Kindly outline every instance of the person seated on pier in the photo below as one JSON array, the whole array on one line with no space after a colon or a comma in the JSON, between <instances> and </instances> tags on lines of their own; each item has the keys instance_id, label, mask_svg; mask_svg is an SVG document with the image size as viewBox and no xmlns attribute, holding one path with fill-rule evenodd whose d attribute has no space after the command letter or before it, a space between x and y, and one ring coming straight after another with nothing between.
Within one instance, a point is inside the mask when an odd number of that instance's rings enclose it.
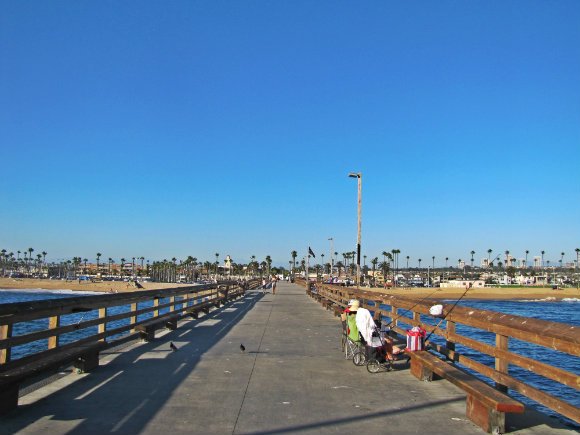
<instances>
[{"instance_id":1,"label":"person seated on pier","mask_svg":"<svg viewBox=\"0 0 580 435\"><path fill-rule=\"evenodd\" d=\"M346 308L344 313L346 316L346 331L348 338L352 341L356 343L360 343L360 336L356 320L357 310L359 306L357 299L349 302L350 305Z\"/></svg>"},{"instance_id":2,"label":"person seated on pier","mask_svg":"<svg viewBox=\"0 0 580 435\"><path fill-rule=\"evenodd\" d=\"M385 355L389 360L393 360L395 355L401 353L402 350L393 345L393 340L389 337L382 335L373 318L371 315L369 310L360 307L360 302L356 299L351 307L351 311L356 308L356 324L360 334L365 343L373 352Z\"/></svg>"},{"instance_id":3,"label":"person seated on pier","mask_svg":"<svg viewBox=\"0 0 580 435\"><path fill-rule=\"evenodd\" d=\"M351 308L351 306L354 300L351 299L341 314L341 322L344 333L348 335L347 330L348 330L347 325L347 318Z\"/></svg>"}]
</instances>

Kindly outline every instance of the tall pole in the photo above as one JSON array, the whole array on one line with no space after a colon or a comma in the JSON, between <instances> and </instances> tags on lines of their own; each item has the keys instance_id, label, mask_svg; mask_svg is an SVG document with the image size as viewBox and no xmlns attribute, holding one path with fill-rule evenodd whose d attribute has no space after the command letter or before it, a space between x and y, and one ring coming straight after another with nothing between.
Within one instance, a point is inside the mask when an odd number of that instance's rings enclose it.
<instances>
[{"instance_id":1,"label":"tall pole","mask_svg":"<svg viewBox=\"0 0 580 435\"><path fill-rule=\"evenodd\" d=\"M330 242L330 262L331 266L330 270L330 274L332 277L333 269L333 263L334 265L333 254L334 251L333 246L333 239L332 237L328 239Z\"/></svg>"},{"instance_id":2,"label":"tall pole","mask_svg":"<svg viewBox=\"0 0 580 435\"><path fill-rule=\"evenodd\" d=\"M357 268L356 285L358 291L360 284L360 265L361 243L361 222L362 200L362 175L359 171L359 173L349 173L349 177L353 178L357 178L358 195L357 196L357 251Z\"/></svg>"},{"instance_id":3,"label":"tall pole","mask_svg":"<svg viewBox=\"0 0 580 435\"><path fill-rule=\"evenodd\" d=\"M310 255L308 254L306 258L306 267L305 274L306 282L307 288L306 286L307 292L309 289L309 284L310 286L309 279L309 261Z\"/></svg>"}]
</instances>

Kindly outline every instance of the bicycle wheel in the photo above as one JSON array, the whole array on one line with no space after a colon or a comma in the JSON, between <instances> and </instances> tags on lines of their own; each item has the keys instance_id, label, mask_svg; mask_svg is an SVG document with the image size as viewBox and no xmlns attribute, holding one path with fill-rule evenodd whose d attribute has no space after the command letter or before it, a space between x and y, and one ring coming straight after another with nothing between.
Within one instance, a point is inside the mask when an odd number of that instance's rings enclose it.
<instances>
[{"instance_id":1,"label":"bicycle wheel","mask_svg":"<svg viewBox=\"0 0 580 435\"><path fill-rule=\"evenodd\" d=\"M365 364L366 362L366 356L364 352L358 351L354 353L353 358L353 363L357 366L361 366Z\"/></svg>"},{"instance_id":2,"label":"bicycle wheel","mask_svg":"<svg viewBox=\"0 0 580 435\"><path fill-rule=\"evenodd\" d=\"M370 373L378 373L381 369L381 364L376 359L372 359L367 362L367 371Z\"/></svg>"}]
</instances>

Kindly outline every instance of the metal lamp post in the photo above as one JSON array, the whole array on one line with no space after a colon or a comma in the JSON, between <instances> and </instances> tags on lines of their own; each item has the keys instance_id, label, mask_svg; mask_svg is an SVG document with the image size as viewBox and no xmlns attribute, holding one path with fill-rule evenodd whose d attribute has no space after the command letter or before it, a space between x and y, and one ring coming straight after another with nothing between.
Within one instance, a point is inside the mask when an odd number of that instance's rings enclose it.
<instances>
[{"instance_id":1,"label":"metal lamp post","mask_svg":"<svg viewBox=\"0 0 580 435\"><path fill-rule=\"evenodd\" d=\"M356 282L357 290L359 289L360 281L360 264L361 242L361 226L362 190L362 173L349 173L348 176L352 178L357 178L358 191L357 210L357 221L358 225L357 238L357 267Z\"/></svg>"},{"instance_id":2,"label":"metal lamp post","mask_svg":"<svg viewBox=\"0 0 580 435\"><path fill-rule=\"evenodd\" d=\"M332 278L334 264L333 253L334 249L333 248L333 238L331 237L327 239L330 241L330 275Z\"/></svg>"}]
</instances>

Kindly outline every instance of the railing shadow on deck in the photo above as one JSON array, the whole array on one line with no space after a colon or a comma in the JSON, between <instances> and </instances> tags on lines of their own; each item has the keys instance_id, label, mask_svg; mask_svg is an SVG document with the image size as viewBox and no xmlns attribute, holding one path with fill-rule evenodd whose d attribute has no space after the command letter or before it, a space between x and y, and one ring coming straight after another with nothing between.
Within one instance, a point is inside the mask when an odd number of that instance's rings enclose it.
<instances>
[{"instance_id":1,"label":"railing shadow on deck","mask_svg":"<svg viewBox=\"0 0 580 435\"><path fill-rule=\"evenodd\" d=\"M183 321L178 328L150 342L141 343L132 349L118 352L108 364L100 366L98 370L73 382L65 387L31 404L24 404L0 419L1 424L11 432L20 431L43 418L66 421L78 420L80 424L66 433L73 434L104 433L122 433L126 434L139 433L163 406L182 381L193 371L203 355L222 339L249 311L264 296L259 292L249 292L241 299L228 303L224 308L236 306L238 310L232 311L217 309L200 318ZM100 403L106 403L110 409L110 401L119 403L116 415L93 413ZM219 316L221 323L213 327L203 328L195 327ZM164 358L139 358L148 352L168 353ZM170 340L179 343L179 351L173 352L169 346ZM137 398L133 392L127 392L136 388L143 391L143 395ZM150 377L145 379L141 376L145 371ZM84 401L90 401L90 406L83 406Z\"/></svg>"}]
</instances>

